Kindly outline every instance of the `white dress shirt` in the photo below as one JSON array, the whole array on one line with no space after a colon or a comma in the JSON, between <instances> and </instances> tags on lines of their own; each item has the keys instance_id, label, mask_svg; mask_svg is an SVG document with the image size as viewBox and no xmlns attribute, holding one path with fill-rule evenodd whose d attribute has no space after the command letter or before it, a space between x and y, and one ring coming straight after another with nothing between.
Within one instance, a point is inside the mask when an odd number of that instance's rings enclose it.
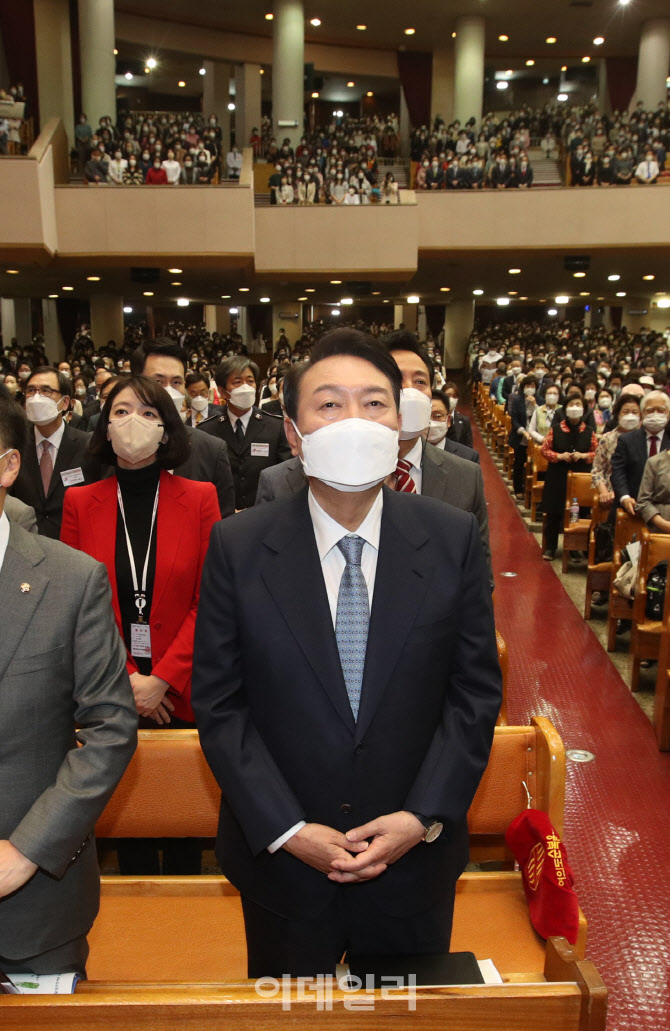
<instances>
[{"instance_id":1,"label":"white dress shirt","mask_svg":"<svg viewBox=\"0 0 670 1031\"><path fill-rule=\"evenodd\" d=\"M9 539L10 526L9 525L9 520L4 510L0 516L0 572L2 568Z\"/></svg>"},{"instance_id":2,"label":"white dress shirt","mask_svg":"<svg viewBox=\"0 0 670 1031\"><path fill-rule=\"evenodd\" d=\"M361 555L361 567L367 586L369 603L371 607L374 588L381 527L381 520L383 504L383 492L380 490L367 515L354 533L337 523L317 502L310 487L308 498L308 502L334 629L336 624L337 606L341 578L347 562L337 544L345 536L361 536L365 542ZM273 854L291 837L305 825L305 821L300 821L269 845L267 850Z\"/></svg>"},{"instance_id":3,"label":"white dress shirt","mask_svg":"<svg viewBox=\"0 0 670 1031\"><path fill-rule=\"evenodd\" d=\"M51 454L53 466L55 466L58 452L61 445L65 427L65 423L62 419L59 428L49 437L45 437L41 432L38 426L34 426L37 458L39 464L42 454L42 442L47 439L51 445L50 454Z\"/></svg>"},{"instance_id":4,"label":"white dress shirt","mask_svg":"<svg viewBox=\"0 0 670 1031\"><path fill-rule=\"evenodd\" d=\"M253 412L253 405L248 411L239 416L233 414L228 406L226 410L234 432L237 424L238 418L241 420L245 435L248 429L248 425Z\"/></svg>"}]
</instances>

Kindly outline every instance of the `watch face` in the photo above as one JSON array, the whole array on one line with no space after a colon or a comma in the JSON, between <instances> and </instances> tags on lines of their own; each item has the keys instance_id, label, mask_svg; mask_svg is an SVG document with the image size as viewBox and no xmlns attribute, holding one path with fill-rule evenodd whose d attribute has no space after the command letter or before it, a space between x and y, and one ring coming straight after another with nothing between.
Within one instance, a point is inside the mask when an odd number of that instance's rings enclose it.
<instances>
[{"instance_id":1,"label":"watch face","mask_svg":"<svg viewBox=\"0 0 670 1031\"><path fill-rule=\"evenodd\" d=\"M424 839L426 843L432 843L439 837L443 830L443 824L436 821L429 826L426 832L425 839Z\"/></svg>"}]
</instances>

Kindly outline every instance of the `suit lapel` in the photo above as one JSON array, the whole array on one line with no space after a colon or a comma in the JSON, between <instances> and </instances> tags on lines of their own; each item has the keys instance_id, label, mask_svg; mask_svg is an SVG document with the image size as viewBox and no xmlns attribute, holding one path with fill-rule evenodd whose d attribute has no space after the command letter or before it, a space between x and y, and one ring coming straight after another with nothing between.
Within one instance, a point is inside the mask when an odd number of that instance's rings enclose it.
<instances>
[{"instance_id":1,"label":"suit lapel","mask_svg":"<svg viewBox=\"0 0 670 1031\"><path fill-rule=\"evenodd\" d=\"M414 519L408 505L388 488L384 488L384 498L379 549L359 713L356 727L355 744L362 740L373 718L404 645L430 581L433 561L425 545L429 541L426 532Z\"/></svg>"},{"instance_id":2,"label":"suit lapel","mask_svg":"<svg viewBox=\"0 0 670 1031\"><path fill-rule=\"evenodd\" d=\"M0 595L3 599L3 610L12 617L2 619L2 649L0 653L0 683L14 654L29 626L49 582L49 577L45 568L39 569L46 556L36 536L10 522L10 533L8 545L0 574ZM39 641L35 641L35 647L39 650Z\"/></svg>"},{"instance_id":3,"label":"suit lapel","mask_svg":"<svg viewBox=\"0 0 670 1031\"><path fill-rule=\"evenodd\" d=\"M272 528L263 541L267 554L262 570L262 576L288 626L338 714L353 734L355 723L342 673L329 604L307 501L308 493L306 488L290 505L281 521Z\"/></svg>"},{"instance_id":4,"label":"suit lapel","mask_svg":"<svg viewBox=\"0 0 670 1031\"><path fill-rule=\"evenodd\" d=\"M448 491L447 486L448 473L446 468L439 463L426 446L423 457L422 470L422 495L443 500L447 500Z\"/></svg>"},{"instance_id":5,"label":"suit lapel","mask_svg":"<svg viewBox=\"0 0 670 1031\"><path fill-rule=\"evenodd\" d=\"M64 432L54 465L47 497L51 496L57 487L61 482L61 472L72 468L73 460L76 460L76 454L77 448L76 441L72 439L67 424L65 424Z\"/></svg>"}]
</instances>

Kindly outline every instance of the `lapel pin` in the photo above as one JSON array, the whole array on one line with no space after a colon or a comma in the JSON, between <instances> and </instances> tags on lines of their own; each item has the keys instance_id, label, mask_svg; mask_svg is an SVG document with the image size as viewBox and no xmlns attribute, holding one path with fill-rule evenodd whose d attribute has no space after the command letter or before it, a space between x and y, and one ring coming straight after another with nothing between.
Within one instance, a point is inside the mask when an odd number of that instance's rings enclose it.
<instances>
[{"instance_id":1,"label":"lapel pin","mask_svg":"<svg viewBox=\"0 0 670 1031\"><path fill-rule=\"evenodd\" d=\"M20 589L23 594L28 593L31 589L30 584L26 583L22 583L20 586Z\"/></svg>"}]
</instances>

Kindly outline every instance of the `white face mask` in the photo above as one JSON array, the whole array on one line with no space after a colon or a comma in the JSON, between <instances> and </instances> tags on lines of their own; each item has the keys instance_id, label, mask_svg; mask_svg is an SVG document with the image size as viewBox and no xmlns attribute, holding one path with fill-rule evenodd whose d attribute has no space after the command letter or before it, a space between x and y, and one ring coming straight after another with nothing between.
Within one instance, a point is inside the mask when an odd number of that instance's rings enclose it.
<instances>
[{"instance_id":1,"label":"white face mask","mask_svg":"<svg viewBox=\"0 0 670 1031\"><path fill-rule=\"evenodd\" d=\"M655 412L651 412L643 416L643 422L645 429L654 434L664 430L668 422L668 414Z\"/></svg>"},{"instance_id":2,"label":"white face mask","mask_svg":"<svg viewBox=\"0 0 670 1031\"><path fill-rule=\"evenodd\" d=\"M131 465L135 465L155 454L164 436L164 428L163 424L135 413L130 414L109 422L108 427L108 438L116 455Z\"/></svg>"},{"instance_id":3,"label":"white face mask","mask_svg":"<svg viewBox=\"0 0 670 1031\"><path fill-rule=\"evenodd\" d=\"M52 398L42 396L38 394L33 397L26 398L26 414L30 422L38 426L48 424L54 421L60 413L57 402Z\"/></svg>"},{"instance_id":4,"label":"white face mask","mask_svg":"<svg viewBox=\"0 0 670 1031\"><path fill-rule=\"evenodd\" d=\"M431 420L429 425L427 438L429 443L434 444L438 444L445 438L447 431L447 426L446 422Z\"/></svg>"},{"instance_id":5,"label":"white face mask","mask_svg":"<svg viewBox=\"0 0 670 1031\"><path fill-rule=\"evenodd\" d=\"M269 392L272 397L276 397L278 393L278 389L276 384L269 384Z\"/></svg>"},{"instance_id":6,"label":"white face mask","mask_svg":"<svg viewBox=\"0 0 670 1031\"><path fill-rule=\"evenodd\" d=\"M594 399L596 395L596 391L591 388L585 390L584 395L585 399L590 401Z\"/></svg>"},{"instance_id":7,"label":"white face mask","mask_svg":"<svg viewBox=\"0 0 670 1031\"><path fill-rule=\"evenodd\" d=\"M431 398L416 388L407 388L401 390L400 405L400 413L402 420L402 426L400 434L400 440L409 440L415 438L429 426L432 407Z\"/></svg>"},{"instance_id":8,"label":"white face mask","mask_svg":"<svg viewBox=\"0 0 670 1031\"><path fill-rule=\"evenodd\" d=\"M524 395L527 397L534 397L536 392L536 388L534 387L528 387L524 388Z\"/></svg>"},{"instance_id":9,"label":"white face mask","mask_svg":"<svg viewBox=\"0 0 670 1031\"><path fill-rule=\"evenodd\" d=\"M458 402L458 398L454 396L449 395L449 408L451 413L456 409Z\"/></svg>"},{"instance_id":10,"label":"white face mask","mask_svg":"<svg viewBox=\"0 0 670 1031\"><path fill-rule=\"evenodd\" d=\"M546 395L546 403L547 407L552 408L556 407L558 400L558 394L553 393Z\"/></svg>"},{"instance_id":11,"label":"white face mask","mask_svg":"<svg viewBox=\"0 0 670 1031\"><path fill-rule=\"evenodd\" d=\"M640 428L640 419L637 413L631 412L630 413L626 413L620 416L619 421L619 427L625 431L629 431Z\"/></svg>"},{"instance_id":12,"label":"white face mask","mask_svg":"<svg viewBox=\"0 0 670 1031\"><path fill-rule=\"evenodd\" d=\"M577 420L582 418L584 410L582 404L578 405L569 405L566 409L566 414L569 419Z\"/></svg>"},{"instance_id":13,"label":"white face mask","mask_svg":"<svg viewBox=\"0 0 670 1031\"><path fill-rule=\"evenodd\" d=\"M171 386L167 386L165 389L174 402L177 412L181 413L184 401L184 395L175 388Z\"/></svg>"},{"instance_id":14,"label":"white face mask","mask_svg":"<svg viewBox=\"0 0 670 1031\"><path fill-rule=\"evenodd\" d=\"M192 408L197 412L202 413L207 409L209 402L207 398L201 396L197 396L192 398L190 403Z\"/></svg>"},{"instance_id":15,"label":"white face mask","mask_svg":"<svg viewBox=\"0 0 670 1031\"><path fill-rule=\"evenodd\" d=\"M600 399L599 404L599 408L602 410L609 410L612 406L612 400L609 396L605 396Z\"/></svg>"},{"instance_id":16,"label":"white face mask","mask_svg":"<svg viewBox=\"0 0 670 1031\"><path fill-rule=\"evenodd\" d=\"M315 477L336 490L344 492L360 492L378 484L396 469L398 457L398 431L368 419L350 418L323 426L308 435L302 436L294 422L294 427L303 444L301 460L306 475Z\"/></svg>"},{"instance_id":17,"label":"white face mask","mask_svg":"<svg viewBox=\"0 0 670 1031\"><path fill-rule=\"evenodd\" d=\"M253 406L256 396L256 388L250 385L244 384L233 389L229 395L230 403L235 407L242 411L247 411Z\"/></svg>"}]
</instances>

